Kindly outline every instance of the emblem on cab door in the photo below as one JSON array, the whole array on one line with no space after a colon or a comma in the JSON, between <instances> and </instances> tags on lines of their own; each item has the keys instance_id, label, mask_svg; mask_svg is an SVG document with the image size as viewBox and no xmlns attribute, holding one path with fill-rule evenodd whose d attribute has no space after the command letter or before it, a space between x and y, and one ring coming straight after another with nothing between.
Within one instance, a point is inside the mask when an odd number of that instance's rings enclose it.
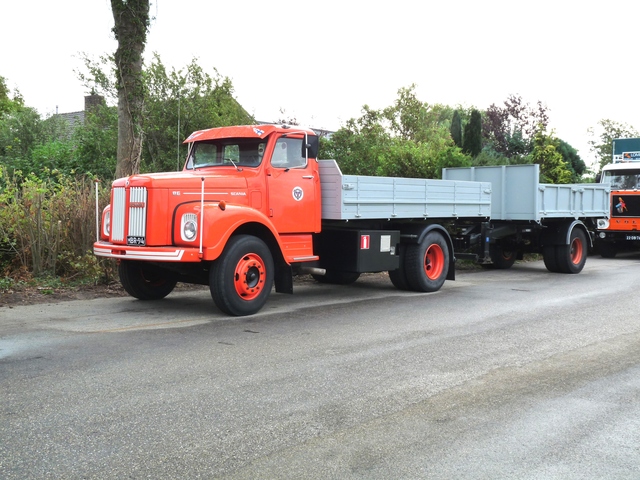
<instances>
[{"instance_id":1,"label":"emblem on cab door","mask_svg":"<svg viewBox=\"0 0 640 480\"><path fill-rule=\"evenodd\" d=\"M304 195L303 190L301 187L297 186L293 188L292 193L294 200L298 201L302 200L302 199Z\"/></svg>"}]
</instances>

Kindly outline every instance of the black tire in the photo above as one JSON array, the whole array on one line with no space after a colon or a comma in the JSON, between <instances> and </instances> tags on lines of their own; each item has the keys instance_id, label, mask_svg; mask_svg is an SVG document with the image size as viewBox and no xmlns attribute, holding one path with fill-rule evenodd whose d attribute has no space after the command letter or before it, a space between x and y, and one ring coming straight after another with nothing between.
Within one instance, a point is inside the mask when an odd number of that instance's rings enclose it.
<instances>
[{"instance_id":1,"label":"black tire","mask_svg":"<svg viewBox=\"0 0 640 480\"><path fill-rule=\"evenodd\" d=\"M391 281L395 288L405 291L410 290L410 288L406 277L406 273L404 264L405 258L405 245L401 244L399 247L399 268L388 272Z\"/></svg>"},{"instance_id":2,"label":"black tire","mask_svg":"<svg viewBox=\"0 0 640 480\"><path fill-rule=\"evenodd\" d=\"M560 273L576 274L583 270L587 258L588 246L586 236L583 230L579 228L574 228L571 233L569 245L562 245L556 246L556 259Z\"/></svg>"},{"instance_id":3,"label":"black tire","mask_svg":"<svg viewBox=\"0 0 640 480\"><path fill-rule=\"evenodd\" d=\"M614 243L606 242L600 242L598 245L598 251L602 258L615 258L618 252L617 248Z\"/></svg>"},{"instance_id":4,"label":"black tire","mask_svg":"<svg viewBox=\"0 0 640 480\"><path fill-rule=\"evenodd\" d=\"M406 279L409 288L414 291L425 292L434 292L440 289L444 283L448 273L450 254L447 243L443 235L437 231L430 231L419 244L415 244L407 245L404 262Z\"/></svg>"},{"instance_id":5,"label":"black tire","mask_svg":"<svg viewBox=\"0 0 640 480\"><path fill-rule=\"evenodd\" d=\"M119 265L118 270L120 280L126 292L133 297L142 300L158 300L163 298L173 291L177 283L178 277L176 273L161 269L152 265L141 262L122 260Z\"/></svg>"},{"instance_id":6,"label":"black tire","mask_svg":"<svg viewBox=\"0 0 640 480\"><path fill-rule=\"evenodd\" d=\"M544 263L548 271L555 273L559 273L560 271L558 266L556 249L556 245L548 245L543 247L543 257Z\"/></svg>"},{"instance_id":7,"label":"black tire","mask_svg":"<svg viewBox=\"0 0 640 480\"><path fill-rule=\"evenodd\" d=\"M209 283L211 295L217 307L226 314L236 316L252 315L260 310L266 302L272 289L274 276L274 262L268 246L259 238L248 235L239 235L231 238L228 242L221 256L213 263L209 273Z\"/></svg>"},{"instance_id":8,"label":"black tire","mask_svg":"<svg viewBox=\"0 0 640 480\"><path fill-rule=\"evenodd\" d=\"M410 290L409 285L406 278L405 272L403 266L401 266L398 269L388 272L391 281L395 288L402 290Z\"/></svg>"},{"instance_id":9,"label":"black tire","mask_svg":"<svg viewBox=\"0 0 640 480\"><path fill-rule=\"evenodd\" d=\"M487 268L498 269L508 269L512 267L515 262L517 258L517 251L515 250L506 249L501 246L497 244L490 244L489 250L492 262L491 264L486 264Z\"/></svg>"},{"instance_id":10,"label":"black tire","mask_svg":"<svg viewBox=\"0 0 640 480\"><path fill-rule=\"evenodd\" d=\"M327 270L325 275L320 275L312 274L313 278L320 283L327 284L344 285L348 285L354 283L359 278L360 274L359 272L351 272L331 270Z\"/></svg>"}]
</instances>

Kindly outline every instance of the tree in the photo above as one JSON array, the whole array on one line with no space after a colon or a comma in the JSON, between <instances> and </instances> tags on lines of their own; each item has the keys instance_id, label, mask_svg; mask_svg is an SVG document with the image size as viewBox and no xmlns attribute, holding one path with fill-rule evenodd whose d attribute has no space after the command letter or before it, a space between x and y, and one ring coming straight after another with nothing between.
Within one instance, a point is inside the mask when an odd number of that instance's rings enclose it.
<instances>
[{"instance_id":1,"label":"tree","mask_svg":"<svg viewBox=\"0 0 640 480\"><path fill-rule=\"evenodd\" d=\"M535 135L533 141L533 148L530 155L532 162L540 165L540 181L544 183L564 184L572 182L572 174L563 159L562 155L558 151L559 140L552 135L548 135L541 129Z\"/></svg>"},{"instance_id":2,"label":"tree","mask_svg":"<svg viewBox=\"0 0 640 480\"><path fill-rule=\"evenodd\" d=\"M142 56L146 43L150 20L149 15L149 0L111 0L112 10L115 24L113 30L118 46L114 56L116 71L118 99L118 143L116 177L122 177L137 173L140 166L143 139L142 114L144 102L143 60Z\"/></svg>"},{"instance_id":3,"label":"tree","mask_svg":"<svg viewBox=\"0 0 640 480\"><path fill-rule=\"evenodd\" d=\"M587 172L587 167L585 163L579 155L576 149L566 142L560 139L556 150L561 154L566 165L572 176L570 183L579 183L582 179L583 175Z\"/></svg>"},{"instance_id":4,"label":"tree","mask_svg":"<svg viewBox=\"0 0 640 480\"><path fill-rule=\"evenodd\" d=\"M474 109L471 114L469 122L465 125L463 145L462 151L472 157L477 157L482 150L482 118L480 112Z\"/></svg>"},{"instance_id":5,"label":"tree","mask_svg":"<svg viewBox=\"0 0 640 480\"><path fill-rule=\"evenodd\" d=\"M603 119L598 122L599 135L597 135L595 129L592 127L588 129L588 133L591 138L588 142L591 151L595 156L598 163L595 166L598 171L602 169L603 166L612 162L612 147L614 139L623 138L631 138L640 137L640 135L636 129L630 125L618 122L608 119Z\"/></svg>"},{"instance_id":6,"label":"tree","mask_svg":"<svg viewBox=\"0 0 640 480\"><path fill-rule=\"evenodd\" d=\"M215 68L212 75L204 71L197 63L195 58L184 69L167 71L159 56L154 54L153 60L145 70L146 93L144 116L145 147L143 151L142 168L154 171L164 171L175 170L181 166L187 151L181 152L180 148L184 139L195 130L223 126L253 123L254 119L240 105L233 96L233 86L230 78L221 76Z\"/></svg>"},{"instance_id":7,"label":"tree","mask_svg":"<svg viewBox=\"0 0 640 480\"><path fill-rule=\"evenodd\" d=\"M18 108L24 106L23 100L19 92L15 91L13 98L14 99L10 98L10 91L6 83L6 79L0 75L0 118L4 115L14 111Z\"/></svg>"},{"instance_id":8,"label":"tree","mask_svg":"<svg viewBox=\"0 0 640 480\"><path fill-rule=\"evenodd\" d=\"M118 133L118 115L116 107L104 105L100 105L85 113L85 122L74 130L72 137L74 148L74 162L76 170L81 173L90 174L103 180L107 186L116 176Z\"/></svg>"},{"instance_id":9,"label":"tree","mask_svg":"<svg viewBox=\"0 0 640 480\"><path fill-rule=\"evenodd\" d=\"M470 158L455 145L450 135L450 126L453 110L440 105L431 106L418 100L413 86L398 90L398 97L392 106L379 110L374 110L365 105L363 109L363 115L357 119L351 119L327 141L322 143L321 157L336 159L344 173L349 174L410 177L419 178L439 178L443 167L465 166L470 164Z\"/></svg>"},{"instance_id":10,"label":"tree","mask_svg":"<svg viewBox=\"0 0 640 480\"><path fill-rule=\"evenodd\" d=\"M454 112L451 124L450 130L451 136L456 146L462 148L463 141L462 134L462 123L460 115L457 109Z\"/></svg>"},{"instance_id":11,"label":"tree","mask_svg":"<svg viewBox=\"0 0 640 480\"><path fill-rule=\"evenodd\" d=\"M533 147L533 140L537 132L546 129L548 122L547 108L538 100L537 107L532 107L519 96L511 95L504 101L504 106L500 107L493 104L487 109L483 121L483 133L485 142L495 151L508 157L525 156L531 152Z\"/></svg>"},{"instance_id":12,"label":"tree","mask_svg":"<svg viewBox=\"0 0 640 480\"><path fill-rule=\"evenodd\" d=\"M182 166L187 151L182 141L195 130L230 125L247 124L255 121L237 101L233 95L234 89L230 78L221 76L214 67L212 75L204 71L195 58L182 69L166 68L159 55L154 53L152 60L143 70L145 97L142 124L144 139L139 171L174 171ZM92 169L92 173L115 170L116 150L111 150L113 130L118 125L109 123L118 117L110 111L111 107L106 107L88 118L92 120L82 128L85 158L89 160L92 150L95 158L103 157L105 162ZM112 59L103 56L96 60L84 56L85 69L77 74L87 89L103 96L111 103L117 102L116 84L111 67Z\"/></svg>"}]
</instances>

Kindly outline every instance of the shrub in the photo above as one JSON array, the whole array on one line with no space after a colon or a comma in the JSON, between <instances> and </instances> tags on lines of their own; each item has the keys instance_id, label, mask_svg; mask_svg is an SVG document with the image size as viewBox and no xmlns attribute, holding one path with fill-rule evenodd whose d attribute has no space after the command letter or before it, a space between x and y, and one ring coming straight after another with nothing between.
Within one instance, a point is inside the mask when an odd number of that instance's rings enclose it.
<instances>
[{"instance_id":1,"label":"shrub","mask_svg":"<svg viewBox=\"0 0 640 480\"><path fill-rule=\"evenodd\" d=\"M30 174L23 177L20 171L10 174L4 166L0 171L0 245L2 265L8 276L21 269L29 271L33 276L50 275L60 275L66 277L82 277L97 282L100 276L109 280L113 275L113 266L108 262L101 263L90 253L95 236L95 184L89 177L65 175L55 170L46 170L38 176ZM98 186L99 205L108 204L109 188Z\"/></svg>"}]
</instances>

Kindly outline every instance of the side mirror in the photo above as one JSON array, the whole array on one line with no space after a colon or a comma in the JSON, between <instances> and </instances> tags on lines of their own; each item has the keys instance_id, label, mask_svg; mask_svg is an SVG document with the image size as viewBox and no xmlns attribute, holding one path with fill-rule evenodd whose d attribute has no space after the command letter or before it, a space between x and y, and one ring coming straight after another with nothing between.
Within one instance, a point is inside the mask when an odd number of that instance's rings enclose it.
<instances>
[{"instance_id":1,"label":"side mirror","mask_svg":"<svg viewBox=\"0 0 640 480\"><path fill-rule=\"evenodd\" d=\"M315 136L305 135L305 139L303 142L301 155L305 158L313 158L317 159L319 148L319 137L314 135Z\"/></svg>"},{"instance_id":2,"label":"side mirror","mask_svg":"<svg viewBox=\"0 0 640 480\"><path fill-rule=\"evenodd\" d=\"M602 174L600 173L602 172L598 173L597 172L595 179L595 183L600 183Z\"/></svg>"}]
</instances>

